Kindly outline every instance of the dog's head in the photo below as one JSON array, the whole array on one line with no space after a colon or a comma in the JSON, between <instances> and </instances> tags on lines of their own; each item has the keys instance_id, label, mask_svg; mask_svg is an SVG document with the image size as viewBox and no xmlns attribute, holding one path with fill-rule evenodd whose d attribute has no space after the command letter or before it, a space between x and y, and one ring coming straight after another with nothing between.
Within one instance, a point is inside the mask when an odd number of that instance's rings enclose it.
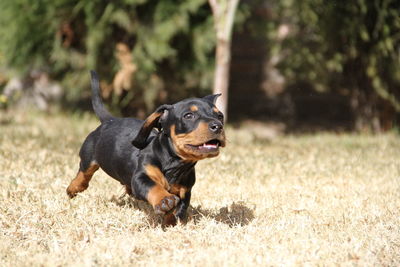
<instances>
[{"instance_id":1,"label":"dog's head","mask_svg":"<svg viewBox=\"0 0 400 267\"><path fill-rule=\"evenodd\" d=\"M162 105L145 120L137 136L133 141L133 145L141 149L145 147L147 143L147 139L154 128L158 128L164 135L168 137L177 155L184 160L189 161L197 161L205 158L214 157L219 154L219 148L225 146L225 139L223 115L215 106L216 99L221 95L217 94L208 96L201 98L194 98L181 101L173 105Z\"/></svg>"}]
</instances>

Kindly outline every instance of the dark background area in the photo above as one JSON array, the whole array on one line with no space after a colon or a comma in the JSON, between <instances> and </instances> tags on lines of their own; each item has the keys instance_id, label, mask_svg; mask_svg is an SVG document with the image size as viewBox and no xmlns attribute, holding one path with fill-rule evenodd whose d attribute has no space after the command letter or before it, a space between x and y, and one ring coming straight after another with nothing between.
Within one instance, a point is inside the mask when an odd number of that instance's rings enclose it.
<instances>
[{"instance_id":1,"label":"dark background area","mask_svg":"<svg viewBox=\"0 0 400 267\"><path fill-rule=\"evenodd\" d=\"M215 33L211 8L206 0L174 1L119 0L115 1L83 1L61 0L53 1L3 0L0 4L0 104L3 110L32 106L47 111L54 105L70 111L90 110L89 69L99 71L105 101L113 112L120 115L144 117L162 103L172 103L186 97L211 94L215 62ZM287 131L331 130L336 131L382 132L399 129L400 114L400 2L392 0L328 1L316 0L295 1L287 0L242 0L236 13L233 37L228 109L229 121L233 124L251 121L284 123Z\"/></svg>"}]
</instances>

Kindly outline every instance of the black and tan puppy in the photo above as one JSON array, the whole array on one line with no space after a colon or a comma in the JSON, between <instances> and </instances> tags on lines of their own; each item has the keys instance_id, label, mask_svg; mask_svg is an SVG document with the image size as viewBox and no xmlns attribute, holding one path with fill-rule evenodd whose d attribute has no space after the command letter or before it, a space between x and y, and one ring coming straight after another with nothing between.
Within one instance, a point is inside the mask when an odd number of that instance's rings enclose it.
<instances>
[{"instance_id":1,"label":"black and tan puppy","mask_svg":"<svg viewBox=\"0 0 400 267\"><path fill-rule=\"evenodd\" d=\"M90 180L95 171L101 168L109 175L123 184L129 194L139 199L148 201L154 208L155 213L164 215L164 224L171 225L176 224L176 218L184 220L191 196L191 190L195 182L195 164L201 159L214 157L219 154L219 148L225 146L225 136L223 126L223 115L215 106L215 101L219 95L210 95L203 98L196 98L186 99L172 105L162 105L144 121L133 118L117 118L111 115L104 107L99 94L99 81L96 73L92 70L91 75L93 108L102 123L99 127L88 135L81 148L79 153L81 160L78 174L71 182L67 189L67 193L71 198L88 188Z\"/></svg>"}]
</instances>

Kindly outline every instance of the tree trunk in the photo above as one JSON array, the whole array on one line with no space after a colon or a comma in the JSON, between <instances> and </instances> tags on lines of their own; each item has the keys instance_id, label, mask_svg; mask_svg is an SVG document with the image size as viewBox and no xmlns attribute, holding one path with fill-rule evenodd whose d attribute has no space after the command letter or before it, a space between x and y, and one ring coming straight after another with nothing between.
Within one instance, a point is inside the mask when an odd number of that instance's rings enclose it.
<instances>
[{"instance_id":1,"label":"tree trunk","mask_svg":"<svg viewBox=\"0 0 400 267\"><path fill-rule=\"evenodd\" d=\"M228 114L227 115L228 97L229 77L231 53L230 49L233 24L235 13L239 0L209 0L210 5L213 13L215 30L217 39L216 50L216 62L213 93L217 94L221 93L222 95L217 101L217 106L225 116L225 121L227 120Z\"/></svg>"},{"instance_id":2,"label":"tree trunk","mask_svg":"<svg viewBox=\"0 0 400 267\"><path fill-rule=\"evenodd\" d=\"M225 120L227 119L228 93L229 80L230 62L230 42L222 39L217 39L216 56L216 66L214 79L214 83L213 94L221 94L217 101L216 105L221 111L221 112L225 114Z\"/></svg>"},{"instance_id":3,"label":"tree trunk","mask_svg":"<svg viewBox=\"0 0 400 267\"><path fill-rule=\"evenodd\" d=\"M353 112L354 124L354 129L358 132L366 132L381 133L381 126L379 117L379 113L377 109L377 97L372 90L368 91L357 88L352 89L351 106Z\"/></svg>"}]
</instances>

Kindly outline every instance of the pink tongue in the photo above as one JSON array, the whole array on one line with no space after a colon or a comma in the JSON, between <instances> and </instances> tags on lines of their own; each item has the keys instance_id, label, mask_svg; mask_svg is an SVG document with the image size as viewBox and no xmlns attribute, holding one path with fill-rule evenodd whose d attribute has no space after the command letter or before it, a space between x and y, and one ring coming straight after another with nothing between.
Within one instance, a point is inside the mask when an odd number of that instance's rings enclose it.
<instances>
[{"instance_id":1,"label":"pink tongue","mask_svg":"<svg viewBox=\"0 0 400 267\"><path fill-rule=\"evenodd\" d=\"M215 144L203 144L202 147L205 148L210 149L217 148L217 145Z\"/></svg>"}]
</instances>

